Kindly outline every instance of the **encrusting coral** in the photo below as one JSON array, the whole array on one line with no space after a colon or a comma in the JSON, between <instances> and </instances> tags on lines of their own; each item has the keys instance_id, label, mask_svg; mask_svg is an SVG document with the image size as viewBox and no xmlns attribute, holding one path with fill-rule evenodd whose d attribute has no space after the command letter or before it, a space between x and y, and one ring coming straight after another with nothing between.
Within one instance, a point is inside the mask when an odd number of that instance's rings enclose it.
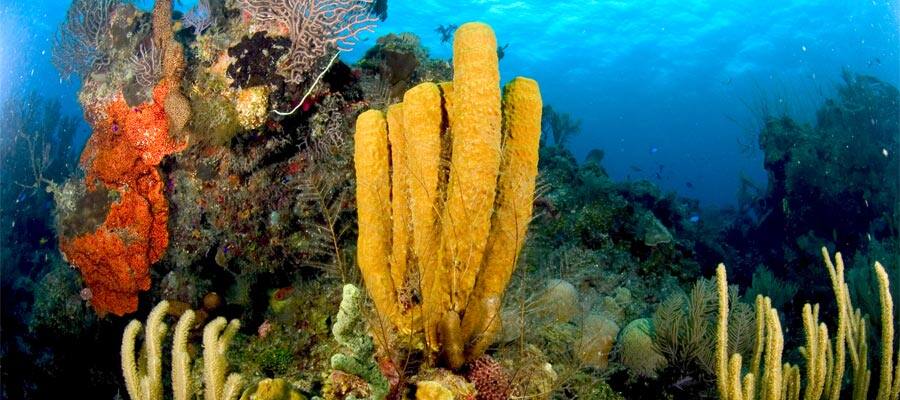
<instances>
[{"instance_id":1,"label":"encrusting coral","mask_svg":"<svg viewBox=\"0 0 900 400\"><path fill-rule=\"evenodd\" d=\"M122 369L128 394L132 400L159 400L163 399L161 374L162 352L162 345L168 328L163 320L171 305L166 301L162 301L153 308L147 319L142 350L140 358L135 358L135 343L142 325L138 320L132 320L126 327L123 336L121 350ZM243 380L240 374L233 373L225 377L228 367L225 355L232 339L240 326L239 320L226 321L223 317L219 317L206 325L203 334L203 376L205 400L235 400L241 392ZM194 398L194 388L191 383L191 357L187 347L189 333L194 324L196 314L191 310L186 310L181 316L176 326L172 349L172 381L173 399L178 400L188 400Z\"/></svg>"},{"instance_id":2,"label":"encrusting coral","mask_svg":"<svg viewBox=\"0 0 900 400\"><path fill-rule=\"evenodd\" d=\"M369 294L373 298L378 315L404 335L422 333L430 353L442 353L448 365L455 369L480 356L500 329L500 302L522 246L532 209L540 132L541 103L538 85L532 80L518 77L505 86L501 109L496 41L489 25L469 22L457 30L454 43L454 82L441 84L423 83L406 92L403 103L388 108L387 117L379 110L369 110L358 117L355 136L358 215L359 219L358 260ZM444 168L446 152L452 150L448 174Z\"/></svg>"},{"instance_id":3,"label":"encrusting coral","mask_svg":"<svg viewBox=\"0 0 900 400\"><path fill-rule=\"evenodd\" d=\"M804 400L830 399L835 400L840 398L845 369L846 355L850 356L853 373L851 377L853 400L867 399L871 375L866 363L867 354L864 318L860 317L860 312L852 306L844 278L844 263L840 253L835 253L834 262L824 246L822 253L835 294L838 311L837 332L833 342L829 339L828 326L818 321L819 306L806 304L803 310L803 319L806 344L800 351L807 363L802 379L799 366L781 362L784 340L777 310L771 307L771 301L759 295L757 299L757 315L765 317L757 320L757 342L748 373L742 375L742 356L736 352L729 356L728 319L729 300L725 265L719 264L717 271L717 282L719 305L717 332L716 365L719 396L724 400L751 400L755 399L776 400L796 400L800 398L802 384ZM880 262L875 262L874 269L878 278L882 317L882 349L879 381L876 400L896 400L900 395L900 369L893 363L895 358L900 359L900 352L894 353L893 301L890 295L887 274Z\"/></svg>"}]
</instances>

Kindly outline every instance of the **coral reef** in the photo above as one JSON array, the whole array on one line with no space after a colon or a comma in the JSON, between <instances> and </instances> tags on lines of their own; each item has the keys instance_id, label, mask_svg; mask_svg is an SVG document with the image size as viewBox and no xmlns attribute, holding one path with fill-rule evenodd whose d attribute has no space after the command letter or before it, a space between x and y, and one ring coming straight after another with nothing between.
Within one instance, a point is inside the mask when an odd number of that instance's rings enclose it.
<instances>
[{"instance_id":1,"label":"coral reef","mask_svg":"<svg viewBox=\"0 0 900 400\"><path fill-rule=\"evenodd\" d=\"M421 46L419 37L412 33L405 32L397 34L389 34L379 38L374 46L370 48L356 66L360 68L361 76L360 80L367 100L374 108L380 108L402 100L404 92L421 82L447 81L451 79L452 75L451 65L445 60L434 59L429 57L428 50Z\"/></svg>"},{"instance_id":2,"label":"coral reef","mask_svg":"<svg viewBox=\"0 0 900 400\"><path fill-rule=\"evenodd\" d=\"M88 192L95 192L98 186L116 193L119 197L110 207L103 222L98 226L80 230L78 234L60 237L60 248L70 262L81 270L85 283L92 292L91 303L99 313L111 312L119 316L137 309L137 293L150 288L149 266L161 258L168 243L168 207L162 192L162 178L156 168L165 156L182 150L186 145L173 139L180 136L190 112L179 88L184 61L180 45L174 42L171 32L171 2L157 1L153 13L154 43L162 53L161 79L153 89L152 101L131 108L121 94L108 101L89 102L82 96L88 118L94 130L81 156L81 164L85 171L84 181ZM117 5L115 16L111 21L81 21L105 26L97 32L115 31L122 12L134 14L134 10L125 5ZM60 213L60 225L69 225L81 210L68 210L72 213ZM77 201L58 197L61 203ZM90 96L87 89L81 95ZM127 63L123 60L113 64Z\"/></svg>"},{"instance_id":3,"label":"coral reef","mask_svg":"<svg viewBox=\"0 0 900 400\"><path fill-rule=\"evenodd\" d=\"M580 163L566 146L582 127L579 119L543 102L536 82L517 77L500 89L499 61L508 45L499 46L491 28L481 23L440 26L437 33L453 46L452 61L432 58L415 33L393 33L380 37L356 64L339 60L386 16L385 0L202 0L182 15L169 0L155 0L152 12L118 0L75 0L57 34L52 57L63 78L80 77L79 99L92 132L79 158L83 176L74 171L78 120L60 117L60 105L33 97L3 105L0 190L3 238L17 239L12 246L0 246L4 332L27 332L27 336L0 336L3 368L3 398L62 398L76 381L89 397L110 398L120 389L133 399L205 399L386 399L723 398L896 399L900 382L896 344L897 252L898 91L873 77L846 73L834 99L824 102L813 124L767 115L758 138L771 185L763 191L745 179L738 211L701 211L698 201L666 193L647 180L614 181L603 167L604 149L591 150ZM825 255L833 296L811 263L822 243L851 250L853 268ZM732 280L750 288L742 294L727 284L722 268L717 280L703 279L721 259L733 264ZM145 324L119 317L129 313L148 317ZM177 319L170 343L167 325Z\"/></svg>"},{"instance_id":4,"label":"coral reef","mask_svg":"<svg viewBox=\"0 0 900 400\"><path fill-rule=\"evenodd\" d=\"M758 139L768 177L768 187L758 195L749 197L742 213L723 234L728 250L723 259L734 268L734 279L744 280L752 274L759 263L772 267L786 265L773 271L777 277L800 282L818 276L818 269L808 267L818 261L818 248L822 243L843 248L848 254L869 253L869 244L883 241L892 243L892 253L900 252L896 239L900 216L897 205L900 177L900 149L898 108L900 93L895 87L876 78L844 70L834 98L826 99L817 111L813 124L802 123L788 115L764 115ZM812 293L809 286L802 286L799 294L820 298L828 295L821 287Z\"/></svg>"}]
</instances>

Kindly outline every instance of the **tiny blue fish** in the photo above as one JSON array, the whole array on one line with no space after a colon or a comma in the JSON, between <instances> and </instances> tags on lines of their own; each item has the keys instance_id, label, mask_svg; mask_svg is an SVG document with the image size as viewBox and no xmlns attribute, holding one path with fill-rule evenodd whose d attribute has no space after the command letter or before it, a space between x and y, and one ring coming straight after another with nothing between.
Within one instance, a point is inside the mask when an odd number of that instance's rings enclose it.
<instances>
[{"instance_id":1,"label":"tiny blue fish","mask_svg":"<svg viewBox=\"0 0 900 400\"><path fill-rule=\"evenodd\" d=\"M700 220L700 216L696 214L693 214L689 219L690 222L692 223L696 223Z\"/></svg>"}]
</instances>

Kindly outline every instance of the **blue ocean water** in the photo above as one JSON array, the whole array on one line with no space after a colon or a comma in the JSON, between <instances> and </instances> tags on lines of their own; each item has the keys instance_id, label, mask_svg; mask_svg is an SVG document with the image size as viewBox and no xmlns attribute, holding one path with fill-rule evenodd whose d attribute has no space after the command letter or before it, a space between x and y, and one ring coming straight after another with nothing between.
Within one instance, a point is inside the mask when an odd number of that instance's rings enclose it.
<instances>
[{"instance_id":1,"label":"blue ocean water","mask_svg":"<svg viewBox=\"0 0 900 400\"><path fill-rule=\"evenodd\" d=\"M435 30L436 26L477 20L492 24L501 45L510 44L501 63L501 76L504 81L521 74L540 81L544 102L583 121L581 134L572 139L571 148L579 158L595 147L605 150L605 167L615 179L649 179L664 189L699 199L704 205L733 205L741 174L763 186L766 179L754 132L761 104L807 121L823 98L832 93L843 68L873 76L896 86L900 80L899 7L897 1L742 0L721 2L701 1L607 1L391 0L388 7L388 18L342 59L355 62L378 36L391 32L414 32L435 57L450 58L451 48ZM67 110L76 110L76 82L61 82L49 59L55 27L63 20L69 2L61 1L9 2L0 3L0 98L18 90L37 90L46 96L58 96ZM176 7L186 11L197 2L185 0ZM147 0L136 3L147 10L153 2Z\"/></svg>"},{"instance_id":2,"label":"blue ocean water","mask_svg":"<svg viewBox=\"0 0 900 400\"><path fill-rule=\"evenodd\" d=\"M595 165L570 163L569 153L545 144L539 149L541 177L532 220L505 300L524 306L560 287L571 288L572 307L620 327L655 318L659 304L702 285L721 261L748 308L759 293L770 296L785 324L785 361L804 363L794 345L803 339L799 310L804 302L822 304L822 320L831 328L836 321L831 285L821 264L822 249L846 254L849 297L870 316L872 341L881 340L875 329L880 312L872 264L883 261L896 299L900 298L900 237L897 94L900 83L900 0L563 1L435 0L387 0L387 17L340 58L352 66L385 34L415 33L433 58L450 59L453 47L435 28L482 20L491 26L504 53L499 66L503 82L521 74L539 81L544 104L581 122L580 131L566 145L580 162L596 149L606 154L601 165L617 184L611 183ZM0 104L4 123L0 125L0 321L4 335L0 344L0 398L39 398L80 385L95 398L125 397L119 348L126 322L144 319L157 301L171 301L175 308L241 320L232 370L252 371L254 377L299 377L298 368L315 375L311 382L291 381L307 395L322 394L339 371L324 359L345 350L330 348L342 283L367 284L358 239L362 241L357 216L350 127L361 110L380 107L393 88L388 76L409 64L389 63L386 49L371 53L355 70L338 66L306 103L276 68L254 77L278 78L233 89L207 75L236 77L259 65L248 59L228 60L228 50L258 46L276 52L284 31L253 41L236 20L254 18L230 7L229 25L240 29L196 35L180 29L176 37L189 45L188 72L181 82L193 113L190 144L152 142L164 156L141 149L128 181L78 193L91 178L72 171L92 128L82 120L73 145L65 147L67 123L40 113L83 116L78 99L115 74L93 74L87 83L62 80L51 62L55 35L72 1L0 1ZM609 361L615 368L569 364L577 342L562 338L535 353L504 354L499 343L487 353L510 365L541 359L531 373L573 368L585 387L605 387L633 398L714 398L713 372L673 361L660 376L643 376L618 347ZM115 109L140 120L95 121L95 139L108 146L131 123L174 123L165 103L166 121L154 120L151 105L126 96L148 95L125 88L138 80L114 83L129 106ZM434 353L412 351L411 365L377 358L381 379L411 366L448 367ZM405 308L421 305L424 290L412 272L392 291ZM233 116L247 93L266 99L253 129ZM96 258L74 259L72 238L95 238L106 230L122 243L79 242ZM197 57L202 41L234 34L209 58ZM272 102L309 107L288 118L271 118ZM423 368L395 384L407 390L429 376ZM165 230L135 233L142 222L164 218ZM120 294L131 302L118 311L102 301ZM109 229L113 206L127 226ZM448 73L444 63L424 63L429 73ZM559 323L570 332L588 322L571 319ZM32 98L28 93L61 102L60 110ZM175 0L177 11L186 12L197 0ZM127 293L100 294L108 285L100 276ZM141 274L151 282L149 289L133 287ZM120 249L148 248L143 259ZM149 11L154 0L135 0L136 6ZM533 330L522 309L521 331ZM759 192L738 194L748 181ZM763 129L768 116L786 117ZM871 345L870 366L882 350ZM128 43L120 57L144 44ZM559 389L553 398L566 398L574 393ZM540 325L530 333L545 341ZM766 143L766 169L759 135ZM653 185L678 196L655 193ZM52 135L48 147L36 142ZM554 312L577 314L553 305Z\"/></svg>"}]
</instances>

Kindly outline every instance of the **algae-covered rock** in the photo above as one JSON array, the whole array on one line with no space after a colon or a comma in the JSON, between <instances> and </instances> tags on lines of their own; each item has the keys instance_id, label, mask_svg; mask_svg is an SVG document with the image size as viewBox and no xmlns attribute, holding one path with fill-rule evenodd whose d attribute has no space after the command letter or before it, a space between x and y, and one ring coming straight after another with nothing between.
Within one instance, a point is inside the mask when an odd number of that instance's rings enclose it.
<instances>
[{"instance_id":1,"label":"algae-covered rock","mask_svg":"<svg viewBox=\"0 0 900 400\"><path fill-rule=\"evenodd\" d=\"M253 87L238 90L235 102L235 107L238 123L245 129L250 130L259 128L266 122L268 113L268 96L269 92L267 86L255 86Z\"/></svg>"},{"instance_id":2,"label":"algae-covered rock","mask_svg":"<svg viewBox=\"0 0 900 400\"><path fill-rule=\"evenodd\" d=\"M416 386L415 397L417 400L472 399L476 398L476 394L481 395L477 391L475 386L465 378L445 369L440 368L436 369L431 369L420 372Z\"/></svg>"},{"instance_id":3,"label":"algae-covered rock","mask_svg":"<svg viewBox=\"0 0 900 400\"><path fill-rule=\"evenodd\" d=\"M674 239L668 229L650 212L645 212L640 218L638 222L638 234L643 240L644 244L653 247L670 242Z\"/></svg>"},{"instance_id":4,"label":"algae-covered rock","mask_svg":"<svg viewBox=\"0 0 900 400\"><path fill-rule=\"evenodd\" d=\"M581 324L581 336L575 342L574 349L576 356L583 365L603 369L607 368L610 356L616 337L619 332L619 327L616 323L605 316L593 314L586 317Z\"/></svg>"},{"instance_id":5,"label":"algae-covered rock","mask_svg":"<svg viewBox=\"0 0 900 400\"><path fill-rule=\"evenodd\" d=\"M570 322L580 311L577 289L569 282L558 279L552 279L547 281L544 289L534 302L534 309L537 317L552 320L558 322Z\"/></svg>"},{"instance_id":6,"label":"algae-covered rock","mask_svg":"<svg viewBox=\"0 0 900 400\"><path fill-rule=\"evenodd\" d=\"M306 397L296 390L285 380L281 378L271 379L267 378L260 381L256 384L245 390L239 400L306 400Z\"/></svg>"},{"instance_id":7,"label":"algae-covered rock","mask_svg":"<svg viewBox=\"0 0 900 400\"><path fill-rule=\"evenodd\" d=\"M453 393L447 388L435 381L424 381L417 384L416 395L416 400L454 400Z\"/></svg>"},{"instance_id":8,"label":"algae-covered rock","mask_svg":"<svg viewBox=\"0 0 900 400\"><path fill-rule=\"evenodd\" d=\"M651 318L642 318L633 321L626 325L621 331L618 338L619 346L619 360L628 368L635 373L642 376L652 377L656 375L657 371L664 367L667 361L662 355L658 353L653 343L652 334L653 327Z\"/></svg>"}]
</instances>

